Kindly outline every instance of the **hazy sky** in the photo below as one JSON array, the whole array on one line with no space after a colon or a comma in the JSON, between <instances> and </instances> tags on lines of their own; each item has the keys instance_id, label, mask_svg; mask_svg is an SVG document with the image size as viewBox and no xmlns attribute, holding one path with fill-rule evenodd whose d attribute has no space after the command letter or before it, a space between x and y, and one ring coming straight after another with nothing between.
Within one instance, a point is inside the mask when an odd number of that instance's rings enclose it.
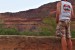
<instances>
[{"instance_id":1,"label":"hazy sky","mask_svg":"<svg viewBox=\"0 0 75 50\"><path fill-rule=\"evenodd\" d=\"M13 12L24 11L30 9L37 8L42 5L47 3L52 2L59 1L57 0L0 0L0 12Z\"/></svg>"}]
</instances>

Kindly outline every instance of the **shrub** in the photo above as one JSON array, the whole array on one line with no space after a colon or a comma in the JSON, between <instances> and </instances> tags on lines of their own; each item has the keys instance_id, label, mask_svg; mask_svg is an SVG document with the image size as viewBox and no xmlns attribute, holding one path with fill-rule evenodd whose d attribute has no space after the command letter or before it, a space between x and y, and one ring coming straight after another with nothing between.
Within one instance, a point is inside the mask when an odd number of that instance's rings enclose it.
<instances>
[{"instance_id":1,"label":"shrub","mask_svg":"<svg viewBox=\"0 0 75 50\"><path fill-rule=\"evenodd\" d=\"M73 38L75 38L75 30L71 30L72 39Z\"/></svg>"},{"instance_id":2,"label":"shrub","mask_svg":"<svg viewBox=\"0 0 75 50\"><path fill-rule=\"evenodd\" d=\"M19 32L14 28L0 28L0 35L19 35Z\"/></svg>"}]
</instances>

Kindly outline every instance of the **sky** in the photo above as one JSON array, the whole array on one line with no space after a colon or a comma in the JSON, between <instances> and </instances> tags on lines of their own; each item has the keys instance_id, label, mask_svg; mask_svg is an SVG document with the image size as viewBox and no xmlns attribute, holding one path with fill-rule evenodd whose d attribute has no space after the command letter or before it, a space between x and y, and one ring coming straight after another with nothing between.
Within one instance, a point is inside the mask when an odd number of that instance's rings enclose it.
<instances>
[{"instance_id":1,"label":"sky","mask_svg":"<svg viewBox=\"0 0 75 50\"><path fill-rule=\"evenodd\" d=\"M0 0L0 13L7 12L12 12L25 11L31 9L37 8L44 4L46 4L51 2L60 1L58 0Z\"/></svg>"}]
</instances>

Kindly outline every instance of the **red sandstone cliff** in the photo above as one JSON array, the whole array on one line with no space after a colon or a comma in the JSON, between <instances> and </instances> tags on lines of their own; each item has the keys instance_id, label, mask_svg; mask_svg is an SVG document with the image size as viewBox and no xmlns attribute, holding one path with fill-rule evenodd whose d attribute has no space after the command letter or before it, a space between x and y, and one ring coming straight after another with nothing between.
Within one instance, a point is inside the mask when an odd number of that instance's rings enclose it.
<instances>
[{"instance_id":1,"label":"red sandstone cliff","mask_svg":"<svg viewBox=\"0 0 75 50\"><path fill-rule=\"evenodd\" d=\"M20 29L23 29L25 27L25 28L27 27L27 28L30 27L30 25L37 25L38 23L41 23L43 17L44 18L44 17L52 17L52 14L55 17L55 13L56 13L56 4L57 4L57 2L49 3L48 4L45 4L39 7L39 8L36 8L36 9L31 9L26 11L20 11L15 13L7 12L6 13L0 13L0 20L2 20L4 22L4 24L7 24L5 26L8 25L8 27L11 27L13 24L17 24L17 26L14 26L20 28ZM75 1L74 0L71 0L72 3L74 8L74 12L75 12ZM25 27L26 24L26 27ZM18 24L20 24L18 25ZM21 25L19 26L19 25ZM75 20L75 19L74 20ZM23 25L23 26L22 25ZM29 25L29 26L28 26ZM20 26L21 26L21 27ZM23 28L22 28L23 27Z\"/></svg>"}]
</instances>

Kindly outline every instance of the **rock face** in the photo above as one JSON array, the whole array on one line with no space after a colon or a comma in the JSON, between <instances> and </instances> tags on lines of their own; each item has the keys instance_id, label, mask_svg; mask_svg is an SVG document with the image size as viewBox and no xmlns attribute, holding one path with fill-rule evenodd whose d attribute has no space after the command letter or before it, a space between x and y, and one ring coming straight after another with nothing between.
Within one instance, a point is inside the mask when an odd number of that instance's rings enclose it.
<instances>
[{"instance_id":1,"label":"rock face","mask_svg":"<svg viewBox=\"0 0 75 50\"><path fill-rule=\"evenodd\" d=\"M52 16L50 15L55 15L56 11L56 6L57 2L52 2L54 3L50 3L40 6L39 8L27 10L28 11L22 11L14 13L8 12L4 13L0 13L0 20L1 22L0 23L6 25L4 26L8 28L13 27L17 27L19 29L23 29L32 28L32 25L34 28L34 25L37 26L37 24L41 24L42 19L46 17L50 17ZM74 4L73 0L72 3L73 1L73 7L75 7ZM56 16L54 16L54 17L55 17Z\"/></svg>"},{"instance_id":2,"label":"rock face","mask_svg":"<svg viewBox=\"0 0 75 50\"><path fill-rule=\"evenodd\" d=\"M0 20L1 22L0 23L6 25L3 27L9 28L13 28L14 27L20 29L18 30L22 30L26 29L27 30L32 29L32 28L37 26L38 27L41 23L43 18L45 17L49 17L50 16L50 12L54 12L56 7L55 6L57 2L53 2L55 3L50 3L43 5L40 7L35 9L31 9L26 11L22 11L14 13L8 12L4 13L0 13ZM53 8L53 6L54 6L54 7Z\"/></svg>"}]
</instances>

